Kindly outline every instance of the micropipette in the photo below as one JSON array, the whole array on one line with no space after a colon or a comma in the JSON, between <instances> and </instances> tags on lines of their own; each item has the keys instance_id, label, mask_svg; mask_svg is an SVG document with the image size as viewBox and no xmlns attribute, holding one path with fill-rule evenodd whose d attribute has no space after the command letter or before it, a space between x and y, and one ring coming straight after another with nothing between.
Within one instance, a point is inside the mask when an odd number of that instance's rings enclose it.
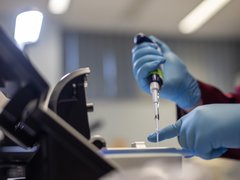
<instances>
[{"instance_id":1,"label":"micropipette","mask_svg":"<svg viewBox=\"0 0 240 180\"><path fill-rule=\"evenodd\" d=\"M159 68L150 73L147 79L150 83L150 90L152 97L154 108L154 117L156 125L156 140L158 143L159 139L158 135L159 129L159 118L160 120L159 111L159 91L163 83L163 76L162 65L160 65ZM138 33L134 38L134 43L136 44L140 44L145 42L149 42L155 44L157 43L155 42L148 37L141 33ZM160 53L161 51L161 50L157 44L156 46L157 49Z\"/></svg>"}]
</instances>

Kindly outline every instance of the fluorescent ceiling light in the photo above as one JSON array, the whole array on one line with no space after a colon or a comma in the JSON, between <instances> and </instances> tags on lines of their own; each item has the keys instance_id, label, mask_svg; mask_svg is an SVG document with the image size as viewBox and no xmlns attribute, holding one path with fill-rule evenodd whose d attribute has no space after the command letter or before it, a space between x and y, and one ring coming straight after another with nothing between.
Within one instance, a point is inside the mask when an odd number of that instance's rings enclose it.
<instances>
[{"instance_id":1,"label":"fluorescent ceiling light","mask_svg":"<svg viewBox=\"0 0 240 180\"><path fill-rule=\"evenodd\" d=\"M187 34L191 33L197 30L219 11L228 3L231 1L229 0L204 0L183 19L179 24L179 29L182 33Z\"/></svg>"},{"instance_id":2,"label":"fluorescent ceiling light","mask_svg":"<svg viewBox=\"0 0 240 180\"><path fill-rule=\"evenodd\" d=\"M43 17L43 15L41 12L37 11L28 11L21 13L17 16L16 20L14 37L20 48L23 48L25 44L33 43L37 41L38 40L41 29Z\"/></svg>"},{"instance_id":3,"label":"fluorescent ceiling light","mask_svg":"<svg viewBox=\"0 0 240 180\"><path fill-rule=\"evenodd\" d=\"M70 3L70 0L49 0L48 4L48 8L51 13L56 14L62 14L66 12L69 7Z\"/></svg>"}]
</instances>

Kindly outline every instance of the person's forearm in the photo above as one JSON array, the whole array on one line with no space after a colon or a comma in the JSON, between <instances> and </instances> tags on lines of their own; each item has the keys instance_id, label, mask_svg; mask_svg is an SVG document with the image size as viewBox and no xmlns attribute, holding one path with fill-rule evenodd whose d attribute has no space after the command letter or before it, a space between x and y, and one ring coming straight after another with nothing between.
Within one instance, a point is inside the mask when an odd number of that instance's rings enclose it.
<instances>
[{"instance_id":1,"label":"person's forearm","mask_svg":"<svg viewBox=\"0 0 240 180\"><path fill-rule=\"evenodd\" d=\"M223 93L222 91L215 87L211 85L204 83L200 81L198 81L199 86L201 91L201 96L202 104L206 104L221 103L240 103L240 95L233 93Z\"/></svg>"},{"instance_id":2,"label":"person's forearm","mask_svg":"<svg viewBox=\"0 0 240 180\"><path fill-rule=\"evenodd\" d=\"M232 93L227 93L229 94L224 93L217 88L211 85L204 83L200 81L198 81L199 87L201 91L201 98L197 104L193 107L188 109L182 109L186 114L195 108L200 105L208 104L219 103L240 103L240 95Z\"/></svg>"}]
</instances>

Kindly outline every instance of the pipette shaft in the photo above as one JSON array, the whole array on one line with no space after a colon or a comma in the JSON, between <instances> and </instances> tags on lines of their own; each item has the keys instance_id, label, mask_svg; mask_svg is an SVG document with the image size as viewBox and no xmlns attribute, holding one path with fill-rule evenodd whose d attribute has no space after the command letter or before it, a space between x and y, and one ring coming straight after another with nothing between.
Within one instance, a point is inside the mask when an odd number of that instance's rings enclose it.
<instances>
[{"instance_id":1,"label":"pipette shaft","mask_svg":"<svg viewBox=\"0 0 240 180\"><path fill-rule=\"evenodd\" d=\"M158 134L159 130L159 93L160 89L163 83L162 77L163 79L163 73L162 68L160 65L159 69L157 69L149 74L148 79L148 80L150 84L150 90L152 97L154 108L154 119L156 123L156 131L157 143L159 140ZM135 36L134 41L135 44L140 44L145 42L149 42L155 44L157 44L148 37L141 33L140 33ZM155 47L158 47L159 52L161 52L161 49L157 46Z\"/></svg>"}]
</instances>

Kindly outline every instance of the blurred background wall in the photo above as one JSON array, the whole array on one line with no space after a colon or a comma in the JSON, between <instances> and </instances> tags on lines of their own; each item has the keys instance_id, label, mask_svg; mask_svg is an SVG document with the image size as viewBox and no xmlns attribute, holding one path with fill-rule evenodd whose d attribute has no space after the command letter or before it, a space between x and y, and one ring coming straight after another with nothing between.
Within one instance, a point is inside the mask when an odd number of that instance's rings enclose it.
<instances>
[{"instance_id":1,"label":"blurred background wall","mask_svg":"<svg viewBox=\"0 0 240 180\"><path fill-rule=\"evenodd\" d=\"M99 124L98 128L92 130L92 135L99 134L105 137L109 146L129 146L132 141L146 141L147 134L153 132L155 128L151 98L139 89L133 77L131 59L131 50L133 46L133 37L136 33L141 32L154 35L167 43L185 63L190 71L197 79L216 86L226 92L234 91L234 84L236 75L240 70L240 25L238 9L239 1L232 1L197 32L188 35L179 33L177 25L181 19L197 5L202 1L198 0L194 1L186 0L180 2L163 0L159 1L135 1L137 0L113 2L106 0L99 2L92 1L72 0L68 10L63 14L58 15L49 13L47 0L39 1L29 0L21 1L2 0L0 10L0 23L3 29L13 38L16 14L31 6L40 10L44 13L43 24L39 40L36 44L27 47L25 51L35 66L52 87L56 84L63 75L80 67L90 67L91 72L88 78L89 85L86 90L87 94L87 100L94 103L95 111L89 114L90 125ZM160 124L162 127L175 121L176 117L175 104L162 99L160 103L161 120ZM158 145L178 147L177 139L171 139ZM149 146L154 146L148 143Z\"/></svg>"}]
</instances>

